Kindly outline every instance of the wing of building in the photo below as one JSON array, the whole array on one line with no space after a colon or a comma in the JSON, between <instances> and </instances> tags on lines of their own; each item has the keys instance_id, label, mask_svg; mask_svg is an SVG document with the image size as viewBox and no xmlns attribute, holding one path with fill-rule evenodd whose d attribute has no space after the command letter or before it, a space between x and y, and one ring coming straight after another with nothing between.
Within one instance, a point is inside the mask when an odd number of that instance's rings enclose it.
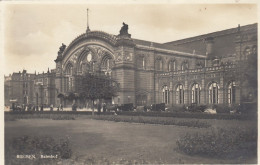
<instances>
[{"instance_id":1,"label":"wing of building","mask_svg":"<svg viewBox=\"0 0 260 165\"><path fill-rule=\"evenodd\" d=\"M64 102L57 96L69 94L77 90L76 76L84 74L86 72L98 72L110 76L116 80L119 84L120 89L117 96L110 101L116 104L121 104L132 103L135 105L149 105L155 103L165 103L168 105L197 103L195 104L239 104L241 100L250 101L256 100L257 94L256 90L257 86L246 75L253 77L257 80L257 70L248 67L247 63L253 60L257 60L257 23L202 35L171 42L163 43L158 43L131 38L124 24L119 35L114 35L99 31L88 31L75 38L68 46L62 45L55 60L56 68L46 73L38 74L29 74L24 71L21 73L15 73L5 77L5 104L10 104L10 100L15 100L21 104L35 104L58 105L71 106L71 101Z\"/></svg>"}]
</instances>

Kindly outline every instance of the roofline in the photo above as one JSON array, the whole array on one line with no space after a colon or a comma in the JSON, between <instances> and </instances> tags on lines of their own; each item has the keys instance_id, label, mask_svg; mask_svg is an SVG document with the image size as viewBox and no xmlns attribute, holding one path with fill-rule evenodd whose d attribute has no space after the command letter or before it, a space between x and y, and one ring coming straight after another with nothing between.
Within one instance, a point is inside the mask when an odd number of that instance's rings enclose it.
<instances>
[{"instance_id":1,"label":"roofline","mask_svg":"<svg viewBox=\"0 0 260 165\"><path fill-rule=\"evenodd\" d=\"M164 43L163 44L169 45L167 44L176 45L180 45L185 43L192 42L198 40L202 40L206 37L208 36L212 36L216 37L228 34L236 33L238 31L233 31L237 29L237 27L232 28L223 30L221 30L209 33L203 34L200 35L187 38L185 38L177 40ZM246 25L240 27L241 30L241 28L245 28L247 27L257 25L255 26L256 30L257 28L258 23L255 23Z\"/></svg>"},{"instance_id":2,"label":"roofline","mask_svg":"<svg viewBox=\"0 0 260 165\"><path fill-rule=\"evenodd\" d=\"M136 47L140 49L151 50L160 52L178 55L192 57L197 58L201 58L205 59L206 57L205 55L193 54L184 52L176 51L168 49L165 49L153 47L141 45L136 45Z\"/></svg>"}]
</instances>

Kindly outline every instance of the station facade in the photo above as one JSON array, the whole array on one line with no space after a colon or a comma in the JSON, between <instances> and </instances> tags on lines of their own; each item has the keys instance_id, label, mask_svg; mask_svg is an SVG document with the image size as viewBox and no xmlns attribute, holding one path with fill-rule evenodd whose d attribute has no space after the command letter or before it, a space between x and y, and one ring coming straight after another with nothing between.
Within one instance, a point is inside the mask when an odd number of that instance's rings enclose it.
<instances>
[{"instance_id":1,"label":"station facade","mask_svg":"<svg viewBox=\"0 0 260 165\"><path fill-rule=\"evenodd\" d=\"M119 83L119 87L118 96L112 99L110 103L117 104L133 103L135 105L149 105L155 103L166 103L166 105L189 104L193 103L200 104L239 104L242 99L250 101L257 101L257 90L246 80L238 73L246 73L245 68L241 67L247 60L253 57L257 60L257 24L253 24L234 28L166 43L159 43L141 40L132 38L128 31L128 25L124 24L117 36L100 31L92 31L88 30L74 39L68 46L62 45L55 60L56 68L41 74L15 73L5 77L5 99L6 103L13 99L18 99L18 103L55 105L64 104L57 96L60 94L66 94L75 92L77 88L76 77L87 72L98 73L104 74L113 78ZM14 94L14 92L27 90L27 93ZM28 88L23 86L24 82L28 82ZM19 89L15 90L15 86L20 83ZM31 76L25 80L24 75ZM257 73L255 70L255 76L257 80Z\"/></svg>"}]
</instances>

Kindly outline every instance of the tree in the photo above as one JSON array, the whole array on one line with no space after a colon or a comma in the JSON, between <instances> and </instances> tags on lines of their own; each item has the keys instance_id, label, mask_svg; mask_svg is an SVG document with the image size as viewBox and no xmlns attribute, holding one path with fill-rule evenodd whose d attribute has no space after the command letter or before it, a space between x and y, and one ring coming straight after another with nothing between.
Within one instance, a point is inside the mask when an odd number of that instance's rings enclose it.
<instances>
[{"instance_id":1,"label":"tree","mask_svg":"<svg viewBox=\"0 0 260 165\"><path fill-rule=\"evenodd\" d=\"M79 76L77 78L77 89L76 89L79 94L79 99L86 101L87 100L91 100L92 102L92 116L94 113L94 101L99 99L110 99L113 97L115 97L119 88L119 84L116 81L109 77L104 75L99 75L87 73L85 75Z\"/></svg>"}]
</instances>

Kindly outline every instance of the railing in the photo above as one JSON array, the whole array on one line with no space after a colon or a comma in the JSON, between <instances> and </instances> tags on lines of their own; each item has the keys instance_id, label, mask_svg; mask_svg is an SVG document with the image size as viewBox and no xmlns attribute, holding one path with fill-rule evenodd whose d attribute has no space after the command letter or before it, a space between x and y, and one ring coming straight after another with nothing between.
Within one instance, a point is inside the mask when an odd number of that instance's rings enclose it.
<instances>
[{"instance_id":1,"label":"railing","mask_svg":"<svg viewBox=\"0 0 260 165\"><path fill-rule=\"evenodd\" d=\"M231 69L236 68L236 65L234 64L230 64L232 65L216 66L203 68L191 69L182 70L169 72L161 73L157 74L160 76L166 76L177 75L191 73L199 73L211 71L219 71L223 70L222 71Z\"/></svg>"}]
</instances>

